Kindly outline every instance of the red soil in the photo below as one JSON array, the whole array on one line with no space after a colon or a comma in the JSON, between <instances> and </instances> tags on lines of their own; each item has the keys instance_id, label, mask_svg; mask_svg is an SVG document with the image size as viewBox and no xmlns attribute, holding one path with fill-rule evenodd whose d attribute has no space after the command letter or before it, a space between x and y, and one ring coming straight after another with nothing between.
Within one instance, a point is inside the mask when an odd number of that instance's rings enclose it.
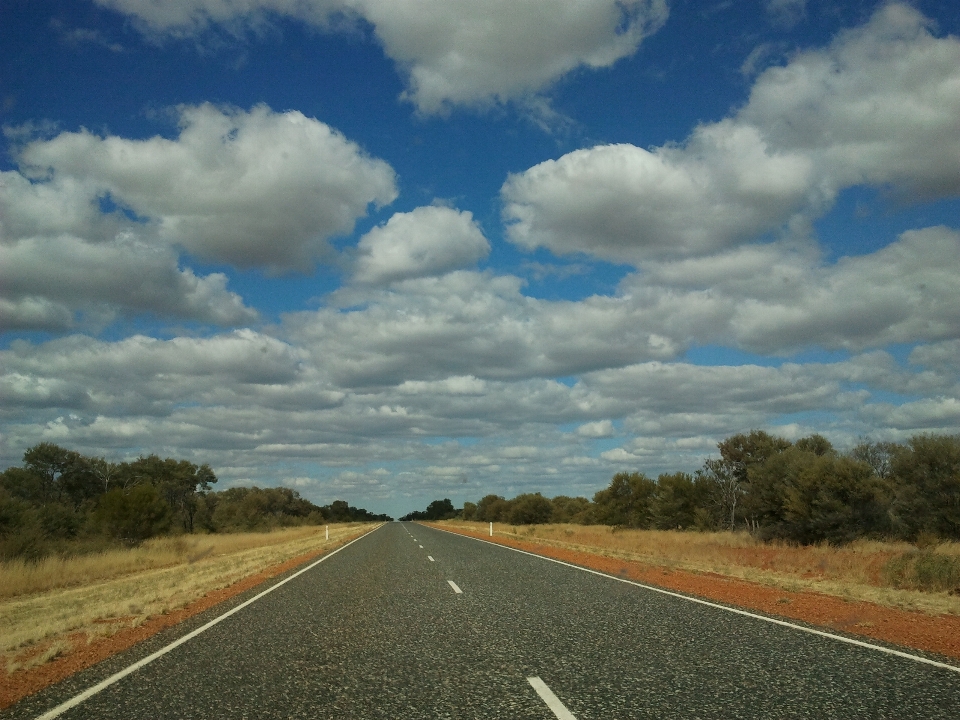
<instances>
[{"instance_id":1,"label":"red soil","mask_svg":"<svg viewBox=\"0 0 960 720\"><path fill-rule=\"evenodd\" d=\"M125 628L110 637L94 639L88 643L88 636L82 632L69 635L68 640L73 649L46 663L14 673L4 677L5 668L0 668L0 710L8 707L23 698L60 681L140 642L160 632L270 579L331 551L344 544L355 536L351 535L342 539L337 543L314 552L306 553L247 577L225 588L210 592L184 607L168 613L150 618L140 626ZM47 647L41 646L30 649L23 659L36 655L44 651Z\"/></svg>"},{"instance_id":2,"label":"red soil","mask_svg":"<svg viewBox=\"0 0 960 720\"><path fill-rule=\"evenodd\" d=\"M718 575L666 569L641 563L529 542L444 527L444 529L578 565L619 577L768 614L960 659L960 617L932 615L888 608L865 602L847 600L814 592L792 592ZM111 637L93 640L89 645L85 634L79 633L69 638L74 649L48 663L12 674L0 686L0 709L8 707L19 700L134 645L157 633L280 574L334 549L330 546L321 551L302 555L242 580L224 589L212 592L181 609L150 619L140 627L123 629Z\"/></svg>"},{"instance_id":3,"label":"red soil","mask_svg":"<svg viewBox=\"0 0 960 720\"><path fill-rule=\"evenodd\" d=\"M791 592L747 581L709 573L696 573L665 568L531 542L489 536L485 533L442 527L447 530L493 542L638 582L787 619L875 639L960 660L960 617L947 615L934 616L923 613L894 609L862 601L852 601L811 591Z\"/></svg>"}]
</instances>

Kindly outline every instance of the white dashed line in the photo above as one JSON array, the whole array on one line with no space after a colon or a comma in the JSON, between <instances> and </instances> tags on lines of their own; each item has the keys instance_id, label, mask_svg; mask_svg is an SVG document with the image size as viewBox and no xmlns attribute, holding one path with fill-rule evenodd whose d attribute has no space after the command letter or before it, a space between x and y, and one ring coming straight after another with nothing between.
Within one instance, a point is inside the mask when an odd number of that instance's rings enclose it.
<instances>
[{"instance_id":1,"label":"white dashed line","mask_svg":"<svg viewBox=\"0 0 960 720\"><path fill-rule=\"evenodd\" d=\"M424 549L424 546L420 545L419 546L420 549Z\"/></svg>"},{"instance_id":2,"label":"white dashed line","mask_svg":"<svg viewBox=\"0 0 960 720\"><path fill-rule=\"evenodd\" d=\"M447 580L448 584L449 584L456 594L462 594L463 592L454 581L451 580Z\"/></svg>"},{"instance_id":3,"label":"white dashed line","mask_svg":"<svg viewBox=\"0 0 960 720\"><path fill-rule=\"evenodd\" d=\"M435 561L433 557L429 555L427 556L429 560L429 561L433 562Z\"/></svg>"},{"instance_id":4,"label":"white dashed line","mask_svg":"<svg viewBox=\"0 0 960 720\"><path fill-rule=\"evenodd\" d=\"M576 718L563 704L544 682L536 676L526 678L530 684L551 710L558 720L576 720Z\"/></svg>"},{"instance_id":5,"label":"white dashed line","mask_svg":"<svg viewBox=\"0 0 960 720\"><path fill-rule=\"evenodd\" d=\"M799 625L787 621L765 616L742 609L727 606L674 592L658 587L633 581L552 558L486 540L460 535L471 540L482 542L511 551L567 567L579 571L595 575L689 602L769 623L878 652L951 671L960 674L960 666L948 664L917 655L838 635L813 628ZM459 535L449 530L441 530L448 533Z\"/></svg>"}]
</instances>

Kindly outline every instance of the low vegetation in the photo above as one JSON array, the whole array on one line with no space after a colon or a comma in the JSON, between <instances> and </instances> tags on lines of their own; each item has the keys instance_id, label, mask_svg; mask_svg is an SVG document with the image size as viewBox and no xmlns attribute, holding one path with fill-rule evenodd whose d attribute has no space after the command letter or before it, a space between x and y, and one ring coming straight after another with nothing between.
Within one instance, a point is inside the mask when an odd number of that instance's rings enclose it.
<instances>
[{"instance_id":1,"label":"low vegetation","mask_svg":"<svg viewBox=\"0 0 960 720\"><path fill-rule=\"evenodd\" d=\"M886 606L938 614L960 614L960 594L956 589L960 583L960 542L947 542L925 546L921 551L913 544L900 541L857 540L841 546L827 544L803 545L781 541L764 541L745 531L712 531L690 532L630 529L616 526L583 525L566 523L535 525L513 525L496 522L494 529L497 536L596 553L670 570L676 569L734 577L788 590L812 590L852 600L862 600ZM441 526L461 529L486 536L489 524L454 519L441 522Z\"/></svg>"},{"instance_id":2,"label":"low vegetation","mask_svg":"<svg viewBox=\"0 0 960 720\"><path fill-rule=\"evenodd\" d=\"M345 523L330 526L328 541L324 527L294 527L263 533L242 533L226 535L185 535L147 540L138 547L65 558L52 556L37 562L18 560L0 562L0 651L7 673L38 665L74 648L77 643L88 643L145 622L148 618L178 609L212 591L227 587L239 580L303 554L320 551L368 528L364 525Z\"/></svg>"},{"instance_id":3,"label":"low vegetation","mask_svg":"<svg viewBox=\"0 0 960 720\"><path fill-rule=\"evenodd\" d=\"M901 540L921 546L960 539L960 436L917 435L904 444L864 442L846 453L837 452L823 436L815 435L793 442L759 431L739 434L719 443L720 457L707 460L697 473L662 473L656 480L640 472L617 472L608 487L597 492L592 498L559 496L551 499L537 493L521 494L510 500L491 494L456 511L447 500L432 502L426 513L409 514L410 519L454 518L519 525L554 523L598 524L627 528L713 531L722 529L747 531L754 539L801 544L846 544L860 539Z\"/></svg>"},{"instance_id":4,"label":"low vegetation","mask_svg":"<svg viewBox=\"0 0 960 720\"><path fill-rule=\"evenodd\" d=\"M216 493L212 488L218 479L209 465L149 455L130 462L111 463L103 458L87 457L51 443L41 443L24 452L22 467L11 467L0 473L0 560L38 561L48 557L66 558L87 553L99 554L117 548L134 547L151 538L196 533L202 534L265 531L286 527L311 526L332 523L390 520L388 516L376 515L341 500L319 507L288 488L235 487Z\"/></svg>"}]
</instances>

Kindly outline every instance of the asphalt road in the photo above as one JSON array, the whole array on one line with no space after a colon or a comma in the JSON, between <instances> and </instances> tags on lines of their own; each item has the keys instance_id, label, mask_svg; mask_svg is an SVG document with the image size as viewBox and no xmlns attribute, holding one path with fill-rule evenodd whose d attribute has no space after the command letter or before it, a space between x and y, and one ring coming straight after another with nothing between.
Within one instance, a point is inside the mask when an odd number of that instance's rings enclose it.
<instances>
[{"instance_id":1,"label":"asphalt road","mask_svg":"<svg viewBox=\"0 0 960 720\"><path fill-rule=\"evenodd\" d=\"M513 719L712 718L960 718L960 673L679 599L479 541L409 523L389 523L60 715L64 718L201 718L498 718ZM0 718L35 718L225 612L223 605L8 709ZM257 593L235 598L234 607Z\"/></svg>"}]
</instances>

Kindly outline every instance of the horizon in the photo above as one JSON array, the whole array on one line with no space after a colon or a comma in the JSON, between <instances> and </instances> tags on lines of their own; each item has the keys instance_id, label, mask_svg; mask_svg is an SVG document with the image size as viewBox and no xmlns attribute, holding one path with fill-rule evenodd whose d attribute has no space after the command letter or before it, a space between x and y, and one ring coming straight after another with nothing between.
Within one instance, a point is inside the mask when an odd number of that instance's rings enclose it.
<instances>
[{"instance_id":1,"label":"horizon","mask_svg":"<svg viewBox=\"0 0 960 720\"><path fill-rule=\"evenodd\" d=\"M694 472L731 435L758 429L793 440L819 432L842 451L865 439L900 442L917 433L960 434L960 6L944 0L905 2L770 0L740 3L645 0L505 4L489 0L221 2L214 0L15 0L0 7L0 463L18 465L25 449L43 441L116 461L153 453L212 465L223 488L288 486L319 506L338 500L397 518L443 497L460 507L487 494L593 497L617 472Z\"/></svg>"}]
</instances>

